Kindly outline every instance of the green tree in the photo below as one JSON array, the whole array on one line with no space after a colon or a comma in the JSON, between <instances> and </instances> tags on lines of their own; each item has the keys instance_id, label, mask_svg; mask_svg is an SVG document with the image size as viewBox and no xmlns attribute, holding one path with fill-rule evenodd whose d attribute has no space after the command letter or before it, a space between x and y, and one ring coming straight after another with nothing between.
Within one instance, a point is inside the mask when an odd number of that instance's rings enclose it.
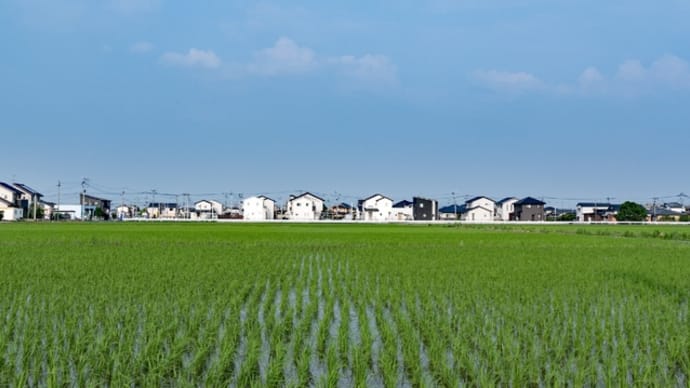
<instances>
[{"instance_id":1,"label":"green tree","mask_svg":"<svg viewBox=\"0 0 690 388\"><path fill-rule=\"evenodd\" d=\"M644 221L647 215L647 211L644 206L634 202L626 201L621 206L617 216L617 221Z\"/></svg>"},{"instance_id":2,"label":"green tree","mask_svg":"<svg viewBox=\"0 0 690 388\"><path fill-rule=\"evenodd\" d=\"M43 206L39 203L36 203L36 219L39 220L43 219L44 215L44 210ZM28 211L24 216L25 219L33 219L34 217L34 205L33 203L29 203L28 207Z\"/></svg>"}]
</instances>

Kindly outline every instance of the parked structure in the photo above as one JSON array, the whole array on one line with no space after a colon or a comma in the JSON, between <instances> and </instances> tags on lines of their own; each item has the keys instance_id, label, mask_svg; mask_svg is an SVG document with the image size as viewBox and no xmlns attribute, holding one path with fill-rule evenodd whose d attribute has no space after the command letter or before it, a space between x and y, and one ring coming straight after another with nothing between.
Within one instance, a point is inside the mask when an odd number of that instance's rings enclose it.
<instances>
[{"instance_id":1,"label":"parked structure","mask_svg":"<svg viewBox=\"0 0 690 388\"><path fill-rule=\"evenodd\" d=\"M495 213L495 202L490 198L483 196L477 196L466 201L464 211L461 216L461 220L465 221L480 222L493 222Z\"/></svg>"},{"instance_id":2,"label":"parked structure","mask_svg":"<svg viewBox=\"0 0 690 388\"><path fill-rule=\"evenodd\" d=\"M324 209L325 200L309 192L305 192L296 196L291 195L286 205L286 215L289 220L310 221L319 220Z\"/></svg>"},{"instance_id":3,"label":"parked structure","mask_svg":"<svg viewBox=\"0 0 690 388\"><path fill-rule=\"evenodd\" d=\"M439 219L438 211L438 203L436 200L419 197L413 197L413 219L416 221L434 221Z\"/></svg>"},{"instance_id":4,"label":"parked structure","mask_svg":"<svg viewBox=\"0 0 690 388\"><path fill-rule=\"evenodd\" d=\"M545 212L544 210L545 202L539 200L532 197L526 197L514 203L514 219L518 221L545 221Z\"/></svg>"},{"instance_id":5,"label":"parked structure","mask_svg":"<svg viewBox=\"0 0 690 388\"><path fill-rule=\"evenodd\" d=\"M242 203L242 212L244 220L253 221L258 221L273 220L275 217L275 201L272 199L262 195L258 196L255 196L244 199Z\"/></svg>"},{"instance_id":6,"label":"parked structure","mask_svg":"<svg viewBox=\"0 0 690 388\"><path fill-rule=\"evenodd\" d=\"M364 221L376 221L378 222L391 220L393 216L393 200L381 194L375 194L358 202L358 207Z\"/></svg>"}]
</instances>

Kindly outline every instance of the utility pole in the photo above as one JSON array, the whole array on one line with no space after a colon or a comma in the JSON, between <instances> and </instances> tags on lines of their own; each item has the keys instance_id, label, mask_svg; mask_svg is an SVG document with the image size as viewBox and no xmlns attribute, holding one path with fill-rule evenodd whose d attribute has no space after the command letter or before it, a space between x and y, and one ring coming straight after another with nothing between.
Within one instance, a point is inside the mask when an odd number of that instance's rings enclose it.
<instances>
[{"instance_id":1,"label":"utility pole","mask_svg":"<svg viewBox=\"0 0 690 388\"><path fill-rule=\"evenodd\" d=\"M81 184L82 188L81 199L81 220L84 221L84 217L86 189L87 179L85 176L82 180Z\"/></svg>"},{"instance_id":2,"label":"utility pole","mask_svg":"<svg viewBox=\"0 0 690 388\"><path fill-rule=\"evenodd\" d=\"M656 202L657 202L659 198L658 197L654 197L653 199L652 212L652 221L655 222L656 220Z\"/></svg>"},{"instance_id":3,"label":"utility pole","mask_svg":"<svg viewBox=\"0 0 690 388\"><path fill-rule=\"evenodd\" d=\"M56 217L59 221L60 217L60 211L61 193L61 182L62 181L58 180L57 189L58 187L58 195Z\"/></svg>"},{"instance_id":4,"label":"utility pole","mask_svg":"<svg viewBox=\"0 0 690 388\"><path fill-rule=\"evenodd\" d=\"M457 205L456 196L455 192L451 192L453 199L454 215L454 219L457 220Z\"/></svg>"},{"instance_id":5,"label":"utility pole","mask_svg":"<svg viewBox=\"0 0 690 388\"><path fill-rule=\"evenodd\" d=\"M34 223L36 220L37 212L36 195L35 193L32 193L33 212L33 217Z\"/></svg>"}]
</instances>

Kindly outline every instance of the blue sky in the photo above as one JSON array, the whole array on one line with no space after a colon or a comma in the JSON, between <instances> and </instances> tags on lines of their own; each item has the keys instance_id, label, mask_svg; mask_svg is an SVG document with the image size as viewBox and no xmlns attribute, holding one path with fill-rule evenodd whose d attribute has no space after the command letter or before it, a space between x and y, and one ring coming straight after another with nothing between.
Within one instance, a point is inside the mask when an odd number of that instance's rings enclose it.
<instances>
[{"instance_id":1,"label":"blue sky","mask_svg":"<svg viewBox=\"0 0 690 388\"><path fill-rule=\"evenodd\" d=\"M690 191L688 184L690 121L690 1L478 1L354 1L341 4L319 1L292 2L124 0L7 0L0 3L0 130L5 141L0 156L0 180L26 182L55 198L57 180L65 182L64 193L74 196L83 177L89 177L92 192L111 196L124 190L128 201L147 200L141 192L155 189L161 193L270 193L279 198L292 191L307 190L345 200L381 191L397 200L421 193L450 203L451 194L556 198L638 200Z\"/></svg>"}]
</instances>

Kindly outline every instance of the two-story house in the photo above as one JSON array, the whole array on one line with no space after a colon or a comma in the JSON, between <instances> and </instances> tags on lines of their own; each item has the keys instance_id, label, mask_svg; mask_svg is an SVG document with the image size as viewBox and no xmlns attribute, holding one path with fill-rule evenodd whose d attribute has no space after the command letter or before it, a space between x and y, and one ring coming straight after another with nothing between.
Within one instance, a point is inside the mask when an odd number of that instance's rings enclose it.
<instances>
[{"instance_id":1,"label":"two-story house","mask_svg":"<svg viewBox=\"0 0 690 388\"><path fill-rule=\"evenodd\" d=\"M275 202L274 200L263 195L255 196L247 198L242 201L242 209L243 219L249 221L258 221L273 220L275 217Z\"/></svg>"},{"instance_id":2,"label":"two-story house","mask_svg":"<svg viewBox=\"0 0 690 388\"><path fill-rule=\"evenodd\" d=\"M325 200L309 192L306 192L298 195L291 195L286 205L286 216L288 220L309 221L319 220L324 209Z\"/></svg>"},{"instance_id":3,"label":"two-story house","mask_svg":"<svg viewBox=\"0 0 690 388\"><path fill-rule=\"evenodd\" d=\"M477 196L466 201L464 211L461 216L461 221L482 222L494 222L495 206L496 206L495 201L488 197L484 196Z\"/></svg>"},{"instance_id":4,"label":"two-story house","mask_svg":"<svg viewBox=\"0 0 690 388\"><path fill-rule=\"evenodd\" d=\"M393 217L393 200L381 194L375 194L371 196L359 201L358 206L364 221L373 221L377 222L384 221L390 221Z\"/></svg>"}]
</instances>

